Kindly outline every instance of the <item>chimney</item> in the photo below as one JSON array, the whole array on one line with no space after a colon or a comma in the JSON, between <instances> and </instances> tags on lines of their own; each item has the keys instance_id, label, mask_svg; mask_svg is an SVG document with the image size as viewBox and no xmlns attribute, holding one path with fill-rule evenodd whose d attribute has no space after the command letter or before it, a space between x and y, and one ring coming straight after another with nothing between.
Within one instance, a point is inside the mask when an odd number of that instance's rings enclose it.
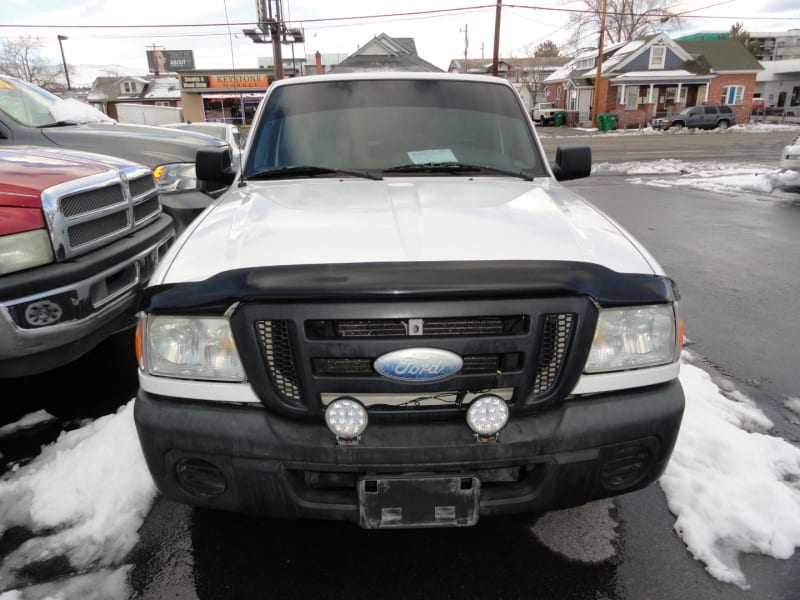
<instances>
[{"instance_id":1,"label":"chimney","mask_svg":"<svg viewBox=\"0 0 800 600\"><path fill-rule=\"evenodd\" d=\"M319 51L316 51L315 55L316 67L316 73L319 74L324 74L324 72L322 62L321 55Z\"/></svg>"}]
</instances>

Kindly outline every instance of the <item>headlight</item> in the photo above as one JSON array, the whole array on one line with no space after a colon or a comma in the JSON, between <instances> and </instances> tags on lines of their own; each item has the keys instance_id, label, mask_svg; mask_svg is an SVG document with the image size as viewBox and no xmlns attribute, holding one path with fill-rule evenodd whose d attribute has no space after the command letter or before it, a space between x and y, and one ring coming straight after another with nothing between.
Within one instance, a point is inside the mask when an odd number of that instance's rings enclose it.
<instances>
[{"instance_id":1,"label":"headlight","mask_svg":"<svg viewBox=\"0 0 800 600\"><path fill-rule=\"evenodd\" d=\"M228 319L220 317L188 317L154 316L144 317L143 358L144 370L152 375L183 378L231 381L245 381L245 374L232 335Z\"/></svg>"},{"instance_id":2,"label":"headlight","mask_svg":"<svg viewBox=\"0 0 800 600\"><path fill-rule=\"evenodd\" d=\"M672 305L659 305L605 309L600 310L594 338L584 370L587 373L594 373L624 370L668 364L676 360L679 349L677 321L675 310Z\"/></svg>"},{"instance_id":3,"label":"headlight","mask_svg":"<svg viewBox=\"0 0 800 600\"><path fill-rule=\"evenodd\" d=\"M47 231L40 229L15 234L0 236L0 275L11 273L38 266L51 263L54 259L50 242Z\"/></svg>"},{"instance_id":4,"label":"headlight","mask_svg":"<svg viewBox=\"0 0 800 600\"><path fill-rule=\"evenodd\" d=\"M194 163L171 163L157 166L153 172L160 193L193 190L198 189L198 182Z\"/></svg>"}]
</instances>

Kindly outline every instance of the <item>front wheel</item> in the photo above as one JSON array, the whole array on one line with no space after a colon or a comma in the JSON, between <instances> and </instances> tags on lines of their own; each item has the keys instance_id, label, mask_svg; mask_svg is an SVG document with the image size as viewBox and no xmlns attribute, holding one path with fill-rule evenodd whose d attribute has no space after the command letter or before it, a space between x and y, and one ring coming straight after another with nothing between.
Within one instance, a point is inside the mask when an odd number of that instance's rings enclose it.
<instances>
[{"instance_id":1,"label":"front wheel","mask_svg":"<svg viewBox=\"0 0 800 600\"><path fill-rule=\"evenodd\" d=\"M721 130L725 131L726 130L727 130L729 126L729 122L724 120L719 122L717 127Z\"/></svg>"},{"instance_id":2,"label":"front wheel","mask_svg":"<svg viewBox=\"0 0 800 600\"><path fill-rule=\"evenodd\" d=\"M673 122L670 127L670 128L675 130L676 131L682 131L686 125L682 122L678 121L677 122Z\"/></svg>"}]
</instances>

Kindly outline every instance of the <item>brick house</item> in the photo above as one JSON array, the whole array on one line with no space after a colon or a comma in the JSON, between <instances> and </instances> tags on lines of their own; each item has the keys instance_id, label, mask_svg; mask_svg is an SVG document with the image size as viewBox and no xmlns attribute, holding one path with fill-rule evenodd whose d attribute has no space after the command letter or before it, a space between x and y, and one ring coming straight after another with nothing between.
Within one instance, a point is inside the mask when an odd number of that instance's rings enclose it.
<instances>
[{"instance_id":1,"label":"brick house","mask_svg":"<svg viewBox=\"0 0 800 600\"><path fill-rule=\"evenodd\" d=\"M555 102L572 116L572 121L589 125L595 90L598 95L598 113L616 113L619 128L645 127L652 117L671 114L687 106L714 104L727 104L732 106L738 122L747 122L750 116L757 73L764 68L740 42L728 39L714 40L674 41L662 33L645 38L609 46L603 50L600 80L595 87L598 51L591 50L578 54L572 61L546 79L548 101Z\"/></svg>"}]
</instances>

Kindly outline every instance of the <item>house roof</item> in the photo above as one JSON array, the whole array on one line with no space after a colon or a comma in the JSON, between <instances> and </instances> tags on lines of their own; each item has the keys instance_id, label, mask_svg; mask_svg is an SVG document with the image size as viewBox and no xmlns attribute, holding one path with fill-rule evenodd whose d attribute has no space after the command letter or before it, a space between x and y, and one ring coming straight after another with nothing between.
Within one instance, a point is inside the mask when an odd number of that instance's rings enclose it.
<instances>
[{"instance_id":1,"label":"house roof","mask_svg":"<svg viewBox=\"0 0 800 600\"><path fill-rule=\"evenodd\" d=\"M109 102L130 101L146 99L151 100L180 100L180 88L177 76L173 75L154 77L155 76L142 77L130 76L100 77L96 78L87 96L87 100L91 102ZM122 84L126 82L137 82L137 92L125 92Z\"/></svg>"},{"instance_id":2,"label":"house roof","mask_svg":"<svg viewBox=\"0 0 800 600\"><path fill-rule=\"evenodd\" d=\"M338 64L331 67L330 73L338 73L372 71L378 70L383 71L389 70L435 72L443 72L440 68L424 60L417 55L416 46L413 38L393 38L382 32Z\"/></svg>"},{"instance_id":3,"label":"house roof","mask_svg":"<svg viewBox=\"0 0 800 600\"><path fill-rule=\"evenodd\" d=\"M615 80L628 79L644 80L649 78L654 81L669 79L669 77L684 78L695 78L726 71L753 72L764 69L759 62L740 42L733 40L700 40L677 42L662 34L656 34L603 49L602 74ZM624 68L655 44L664 45L670 48L673 54L683 61L681 69L669 71L658 69L629 73ZM596 67L577 69L580 60L596 57L597 50L580 53L570 62L547 77L545 82L586 79L594 80Z\"/></svg>"},{"instance_id":4,"label":"house roof","mask_svg":"<svg viewBox=\"0 0 800 600\"><path fill-rule=\"evenodd\" d=\"M558 56L560 57L544 57L498 58L498 70L524 71L528 70L545 71L554 71L570 61L570 57ZM452 72L483 73L487 73L491 72L493 60L484 58L478 59L467 59L465 64L464 58L455 58L450 61L448 71Z\"/></svg>"},{"instance_id":5,"label":"house roof","mask_svg":"<svg viewBox=\"0 0 800 600\"><path fill-rule=\"evenodd\" d=\"M763 69L759 62L740 41L728 39L717 39L715 40L697 40L677 42L680 47L693 56L702 56L713 71L759 71Z\"/></svg>"}]
</instances>

